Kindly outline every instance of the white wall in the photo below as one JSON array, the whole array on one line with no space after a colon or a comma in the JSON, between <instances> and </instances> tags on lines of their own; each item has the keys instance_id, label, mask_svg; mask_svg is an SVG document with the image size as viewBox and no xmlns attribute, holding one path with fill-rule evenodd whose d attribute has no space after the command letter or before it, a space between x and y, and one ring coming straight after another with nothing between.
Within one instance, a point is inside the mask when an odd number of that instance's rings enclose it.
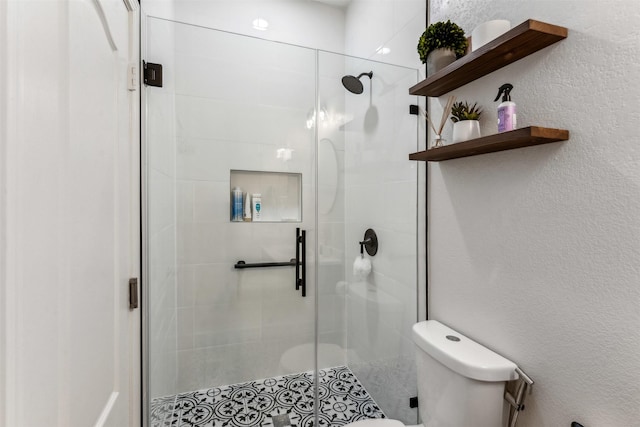
<instances>
[{"instance_id":1,"label":"white wall","mask_svg":"<svg viewBox=\"0 0 640 427\"><path fill-rule=\"evenodd\" d=\"M573 419L587 426L637 425L640 418L640 327L638 273L640 250L640 176L637 128L640 64L637 58L640 14L635 1L540 1L518 2L477 0L461 3L433 0L431 22L452 19L468 32L487 19L506 18L516 25L529 18L569 27L568 39L452 92L460 99L481 103L485 108L481 129L487 134L495 132L496 104L492 102L501 83L514 83L513 100L518 104L518 126L537 125L570 129L571 139L567 142L430 164L429 184L430 230L430 315L517 362L537 383L519 420L522 426L568 426ZM431 104L444 104L444 97Z\"/></svg>"}]
</instances>

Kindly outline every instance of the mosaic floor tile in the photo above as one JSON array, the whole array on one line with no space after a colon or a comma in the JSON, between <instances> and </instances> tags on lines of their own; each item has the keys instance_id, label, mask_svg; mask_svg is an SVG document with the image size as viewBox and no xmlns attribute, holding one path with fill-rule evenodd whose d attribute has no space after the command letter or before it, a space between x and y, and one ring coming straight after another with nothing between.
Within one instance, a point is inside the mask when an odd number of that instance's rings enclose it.
<instances>
[{"instance_id":1,"label":"mosaic floor tile","mask_svg":"<svg viewBox=\"0 0 640 427\"><path fill-rule=\"evenodd\" d=\"M151 427L216 427L220 426L241 427L255 426L266 427L280 427L288 425L295 427L314 427L314 381L312 372L296 374L184 393L178 395L154 399L151 404ZM369 418L385 418L384 414L350 370L344 366L319 370L319 409L318 426L343 426L351 422Z\"/></svg>"}]
</instances>

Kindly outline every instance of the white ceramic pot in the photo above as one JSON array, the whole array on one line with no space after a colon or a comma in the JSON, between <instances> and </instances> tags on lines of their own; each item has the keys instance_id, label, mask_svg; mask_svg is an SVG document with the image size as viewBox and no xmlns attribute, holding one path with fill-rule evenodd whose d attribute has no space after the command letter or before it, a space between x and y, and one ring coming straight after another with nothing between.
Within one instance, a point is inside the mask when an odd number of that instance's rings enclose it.
<instances>
[{"instance_id":1,"label":"white ceramic pot","mask_svg":"<svg viewBox=\"0 0 640 427\"><path fill-rule=\"evenodd\" d=\"M473 30L471 39L472 51L476 50L482 46L510 30L511 26L510 21L506 20L493 20L482 23Z\"/></svg>"},{"instance_id":2,"label":"white ceramic pot","mask_svg":"<svg viewBox=\"0 0 640 427\"><path fill-rule=\"evenodd\" d=\"M451 49L437 49L429 53L427 57L427 75L433 74L450 64L454 62L457 58L455 52Z\"/></svg>"},{"instance_id":3,"label":"white ceramic pot","mask_svg":"<svg viewBox=\"0 0 640 427\"><path fill-rule=\"evenodd\" d=\"M462 120L464 121L455 122L453 125L453 131L452 142L455 143L477 138L481 137L480 131L479 120Z\"/></svg>"}]
</instances>

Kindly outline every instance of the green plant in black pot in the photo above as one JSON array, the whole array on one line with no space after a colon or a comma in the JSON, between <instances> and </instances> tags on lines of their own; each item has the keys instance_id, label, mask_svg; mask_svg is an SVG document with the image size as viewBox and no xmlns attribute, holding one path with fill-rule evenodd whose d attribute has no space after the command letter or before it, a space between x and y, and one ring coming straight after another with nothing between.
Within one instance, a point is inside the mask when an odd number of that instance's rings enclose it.
<instances>
[{"instance_id":1,"label":"green plant in black pot","mask_svg":"<svg viewBox=\"0 0 640 427\"><path fill-rule=\"evenodd\" d=\"M468 44L464 31L456 24L449 20L445 22L437 22L428 26L420 38L417 48L421 61L426 64L429 53L437 49L450 49L454 51L458 59L465 54Z\"/></svg>"},{"instance_id":2,"label":"green plant in black pot","mask_svg":"<svg viewBox=\"0 0 640 427\"><path fill-rule=\"evenodd\" d=\"M452 115L451 120L455 123L460 121L471 120L479 120L482 113L482 108L475 103L471 106L466 102L455 102L452 107L451 114Z\"/></svg>"}]
</instances>

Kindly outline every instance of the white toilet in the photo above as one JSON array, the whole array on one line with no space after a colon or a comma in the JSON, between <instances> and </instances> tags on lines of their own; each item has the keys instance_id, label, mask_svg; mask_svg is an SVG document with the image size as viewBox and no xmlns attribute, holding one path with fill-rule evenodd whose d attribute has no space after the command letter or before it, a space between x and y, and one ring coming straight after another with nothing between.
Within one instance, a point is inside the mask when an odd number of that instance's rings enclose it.
<instances>
[{"instance_id":1,"label":"white toilet","mask_svg":"<svg viewBox=\"0 0 640 427\"><path fill-rule=\"evenodd\" d=\"M434 320L416 323L413 327L413 340L416 345L416 356L418 383L419 414L424 427L502 427L506 424L504 394L505 382L519 378L514 363ZM404 427L403 423L395 420L383 419L368 419L348 424L347 427Z\"/></svg>"}]
</instances>

